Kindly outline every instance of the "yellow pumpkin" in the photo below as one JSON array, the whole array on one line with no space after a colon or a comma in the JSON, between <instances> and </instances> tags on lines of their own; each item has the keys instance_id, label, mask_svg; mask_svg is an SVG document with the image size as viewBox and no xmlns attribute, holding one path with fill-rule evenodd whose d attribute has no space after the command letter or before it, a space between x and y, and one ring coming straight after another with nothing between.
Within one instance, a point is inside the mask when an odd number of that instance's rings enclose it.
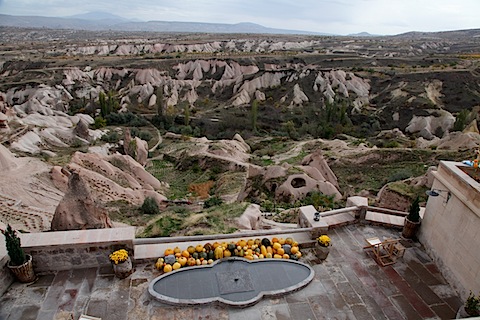
<instances>
[{"instance_id":1,"label":"yellow pumpkin","mask_svg":"<svg viewBox=\"0 0 480 320\"><path fill-rule=\"evenodd\" d=\"M283 259L288 259L291 257L287 254L284 254L283 257Z\"/></svg>"},{"instance_id":2,"label":"yellow pumpkin","mask_svg":"<svg viewBox=\"0 0 480 320\"><path fill-rule=\"evenodd\" d=\"M300 258L302 255L300 251L299 250L296 254L297 258Z\"/></svg>"},{"instance_id":3,"label":"yellow pumpkin","mask_svg":"<svg viewBox=\"0 0 480 320\"><path fill-rule=\"evenodd\" d=\"M216 249L219 245L220 247L220 243L216 242L213 243L213 248Z\"/></svg>"},{"instance_id":4,"label":"yellow pumpkin","mask_svg":"<svg viewBox=\"0 0 480 320\"><path fill-rule=\"evenodd\" d=\"M280 240L278 238L274 237L273 237L271 242L274 243L276 243Z\"/></svg>"},{"instance_id":5,"label":"yellow pumpkin","mask_svg":"<svg viewBox=\"0 0 480 320\"><path fill-rule=\"evenodd\" d=\"M251 246L255 244L254 240L252 239L250 239L247 241L247 245L251 247Z\"/></svg>"},{"instance_id":6,"label":"yellow pumpkin","mask_svg":"<svg viewBox=\"0 0 480 320\"><path fill-rule=\"evenodd\" d=\"M230 257L231 257L231 251L227 249L226 248L223 252L223 257L227 258Z\"/></svg>"},{"instance_id":7,"label":"yellow pumpkin","mask_svg":"<svg viewBox=\"0 0 480 320\"><path fill-rule=\"evenodd\" d=\"M282 248L282 246L279 242L275 242L273 245L273 249L277 250Z\"/></svg>"},{"instance_id":8,"label":"yellow pumpkin","mask_svg":"<svg viewBox=\"0 0 480 320\"><path fill-rule=\"evenodd\" d=\"M190 245L187 249L187 251L190 253L188 254L193 254L195 251L195 247L191 246Z\"/></svg>"},{"instance_id":9,"label":"yellow pumpkin","mask_svg":"<svg viewBox=\"0 0 480 320\"><path fill-rule=\"evenodd\" d=\"M186 265L187 263L187 258L183 256L178 258L178 264L179 262L182 267Z\"/></svg>"},{"instance_id":10,"label":"yellow pumpkin","mask_svg":"<svg viewBox=\"0 0 480 320\"><path fill-rule=\"evenodd\" d=\"M190 257L190 253L186 250L182 251L182 256L186 258L189 258Z\"/></svg>"},{"instance_id":11,"label":"yellow pumpkin","mask_svg":"<svg viewBox=\"0 0 480 320\"><path fill-rule=\"evenodd\" d=\"M204 247L202 247L204 246L200 244L196 246L195 249L196 252L203 252Z\"/></svg>"},{"instance_id":12,"label":"yellow pumpkin","mask_svg":"<svg viewBox=\"0 0 480 320\"><path fill-rule=\"evenodd\" d=\"M277 254L282 255L282 257L285 253L284 249L283 248L279 248L278 250L277 248Z\"/></svg>"},{"instance_id":13,"label":"yellow pumpkin","mask_svg":"<svg viewBox=\"0 0 480 320\"><path fill-rule=\"evenodd\" d=\"M167 264L163 267L163 271L166 273L173 271L172 270L172 265L168 264Z\"/></svg>"},{"instance_id":14,"label":"yellow pumpkin","mask_svg":"<svg viewBox=\"0 0 480 320\"><path fill-rule=\"evenodd\" d=\"M178 246L174 248L174 253L176 254L177 253L181 253L181 250Z\"/></svg>"},{"instance_id":15,"label":"yellow pumpkin","mask_svg":"<svg viewBox=\"0 0 480 320\"><path fill-rule=\"evenodd\" d=\"M176 270L181 268L181 264L179 262L175 262L172 267L173 270Z\"/></svg>"},{"instance_id":16,"label":"yellow pumpkin","mask_svg":"<svg viewBox=\"0 0 480 320\"><path fill-rule=\"evenodd\" d=\"M273 258L278 259L282 259L282 255L276 254L273 256Z\"/></svg>"},{"instance_id":17,"label":"yellow pumpkin","mask_svg":"<svg viewBox=\"0 0 480 320\"><path fill-rule=\"evenodd\" d=\"M167 248L164 252L165 257L166 256L175 254L174 253L174 250L170 248Z\"/></svg>"},{"instance_id":18,"label":"yellow pumpkin","mask_svg":"<svg viewBox=\"0 0 480 320\"><path fill-rule=\"evenodd\" d=\"M283 238L279 238L279 243L282 245L286 244L285 243L285 239Z\"/></svg>"},{"instance_id":19,"label":"yellow pumpkin","mask_svg":"<svg viewBox=\"0 0 480 320\"><path fill-rule=\"evenodd\" d=\"M295 253L299 252L299 247L297 246L292 246L290 250L291 252L291 254L297 254Z\"/></svg>"},{"instance_id":20,"label":"yellow pumpkin","mask_svg":"<svg viewBox=\"0 0 480 320\"><path fill-rule=\"evenodd\" d=\"M196 259L192 258L194 257L189 257L191 258L188 258L187 263L188 266L195 266L196 264Z\"/></svg>"},{"instance_id":21,"label":"yellow pumpkin","mask_svg":"<svg viewBox=\"0 0 480 320\"><path fill-rule=\"evenodd\" d=\"M258 259L264 259L265 257L265 255L264 254L260 254L258 257L260 258Z\"/></svg>"},{"instance_id":22,"label":"yellow pumpkin","mask_svg":"<svg viewBox=\"0 0 480 320\"><path fill-rule=\"evenodd\" d=\"M288 236L285 240L285 244L293 245L292 244L294 240L292 239L294 238L289 237Z\"/></svg>"}]
</instances>

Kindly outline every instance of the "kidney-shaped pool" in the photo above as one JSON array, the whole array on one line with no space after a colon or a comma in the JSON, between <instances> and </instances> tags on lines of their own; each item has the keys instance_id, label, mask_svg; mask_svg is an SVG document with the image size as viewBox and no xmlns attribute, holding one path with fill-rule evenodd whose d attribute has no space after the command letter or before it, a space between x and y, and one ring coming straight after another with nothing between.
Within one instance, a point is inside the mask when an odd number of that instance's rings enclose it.
<instances>
[{"instance_id":1,"label":"kidney-shaped pool","mask_svg":"<svg viewBox=\"0 0 480 320\"><path fill-rule=\"evenodd\" d=\"M310 283L314 276L314 272L311 267L298 261L279 259L264 259L251 261L241 258L235 257L218 260L210 265L182 268L155 278L149 285L149 293L156 299L164 303L176 305L194 305L217 302L239 307L255 304L264 296L276 296L285 294L289 292L301 289Z\"/></svg>"}]
</instances>

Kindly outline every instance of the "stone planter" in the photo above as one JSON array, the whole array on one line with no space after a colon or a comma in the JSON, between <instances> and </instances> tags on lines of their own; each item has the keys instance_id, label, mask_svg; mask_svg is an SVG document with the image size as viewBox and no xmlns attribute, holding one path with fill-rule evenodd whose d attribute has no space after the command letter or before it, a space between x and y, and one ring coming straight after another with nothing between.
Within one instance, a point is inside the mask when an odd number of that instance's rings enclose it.
<instances>
[{"instance_id":1,"label":"stone planter","mask_svg":"<svg viewBox=\"0 0 480 320\"><path fill-rule=\"evenodd\" d=\"M128 257L126 261L117 264L113 263L113 267L115 275L116 276L121 279L123 279L127 277L132 274L133 270L132 262L131 261L130 257Z\"/></svg>"},{"instance_id":2,"label":"stone planter","mask_svg":"<svg viewBox=\"0 0 480 320\"><path fill-rule=\"evenodd\" d=\"M321 260L325 260L327 257L330 251L330 247L328 247L322 246L317 243L315 246L315 250L317 258L318 258Z\"/></svg>"},{"instance_id":3,"label":"stone planter","mask_svg":"<svg viewBox=\"0 0 480 320\"><path fill-rule=\"evenodd\" d=\"M402 235L404 238L411 239L415 237L421 222L413 222L405 218L404 226L403 228Z\"/></svg>"},{"instance_id":4,"label":"stone planter","mask_svg":"<svg viewBox=\"0 0 480 320\"><path fill-rule=\"evenodd\" d=\"M33 282L36 278L33 268L32 260L32 256L27 254L26 256L27 260L25 263L19 266L14 266L10 265L10 261L7 266L12 272L14 274L18 281L25 283Z\"/></svg>"}]
</instances>

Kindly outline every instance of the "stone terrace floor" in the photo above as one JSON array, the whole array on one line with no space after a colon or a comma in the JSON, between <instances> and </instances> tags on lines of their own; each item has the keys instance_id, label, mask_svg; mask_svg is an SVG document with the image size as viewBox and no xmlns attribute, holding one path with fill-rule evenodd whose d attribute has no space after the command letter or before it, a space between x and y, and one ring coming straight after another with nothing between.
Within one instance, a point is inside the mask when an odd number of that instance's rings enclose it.
<instances>
[{"instance_id":1,"label":"stone terrace floor","mask_svg":"<svg viewBox=\"0 0 480 320\"><path fill-rule=\"evenodd\" d=\"M315 272L315 279L304 289L279 298L264 299L254 306L240 309L213 305L194 307L173 307L162 304L151 299L147 290L148 282L160 274L150 265L137 265L134 274L126 279L121 280L114 277L111 268L98 268L75 270L41 275L34 284L14 283L0 299L0 320L26 319L78 319L82 313L108 320L176 319L243 319L247 320L264 319L362 319L453 319L462 302L442 277L435 265L418 242L401 241L407 248L404 257L391 266L381 267L367 254L362 250L365 238L375 236L400 238L399 231L372 226L349 225L329 232L333 243L329 257L323 262L316 261L311 250L304 250L306 262L312 265Z\"/></svg>"}]
</instances>

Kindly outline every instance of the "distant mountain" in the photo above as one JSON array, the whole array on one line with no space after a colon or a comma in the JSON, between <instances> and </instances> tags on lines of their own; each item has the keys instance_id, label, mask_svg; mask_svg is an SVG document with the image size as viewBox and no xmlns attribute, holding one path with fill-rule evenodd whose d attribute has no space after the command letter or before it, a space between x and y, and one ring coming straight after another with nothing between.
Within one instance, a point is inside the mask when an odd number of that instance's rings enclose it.
<instances>
[{"instance_id":1,"label":"distant mountain","mask_svg":"<svg viewBox=\"0 0 480 320\"><path fill-rule=\"evenodd\" d=\"M98 11L96 12L91 12L69 16L64 17L62 18L70 19L74 19L91 20L95 21L97 20L101 20L122 21L129 21L129 19L124 18L120 16L115 15L105 12Z\"/></svg>"},{"instance_id":2,"label":"distant mountain","mask_svg":"<svg viewBox=\"0 0 480 320\"><path fill-rule=\"evenodd\" d=\"M377 37L382 35L371 34L367 32L361 32L359 33L350 34L347 36L354 37Z\"/></svg>"},{"instance_id":3,"label":"distant mountain","mask_svg":"<svg viewBox=\"0 0 480 320\"><path fill-rule=\"evenodd\" d=\"M92 12L88 13L67 17L16 16L0 14L0 26L32 28L69 29L99 31L105 30L128 31L174 32L216 33L245 33L268 34L290 34L313 35L332 35L334 34L321 33L306 31L269 28L258 24L245 22L236 24L206 23L194 22L158 21L152 21L144 22L132 21L112 14L101 12Z\"/></svg>"},{"instance_id":4,"label":"distant mountain","mask_svg":"<svg viewBox=\"0 0 480 320\"><path fill-rule=\"evenodd\" d=\"M457 40L461 39L465 39L480 38L480 29L468 29L466 30L443 31L435 32L422 32L414 31L401 34L394 36L400 38L409 38L416 39L421 38L444 39Z\"/></svg>"}]
</instances>

